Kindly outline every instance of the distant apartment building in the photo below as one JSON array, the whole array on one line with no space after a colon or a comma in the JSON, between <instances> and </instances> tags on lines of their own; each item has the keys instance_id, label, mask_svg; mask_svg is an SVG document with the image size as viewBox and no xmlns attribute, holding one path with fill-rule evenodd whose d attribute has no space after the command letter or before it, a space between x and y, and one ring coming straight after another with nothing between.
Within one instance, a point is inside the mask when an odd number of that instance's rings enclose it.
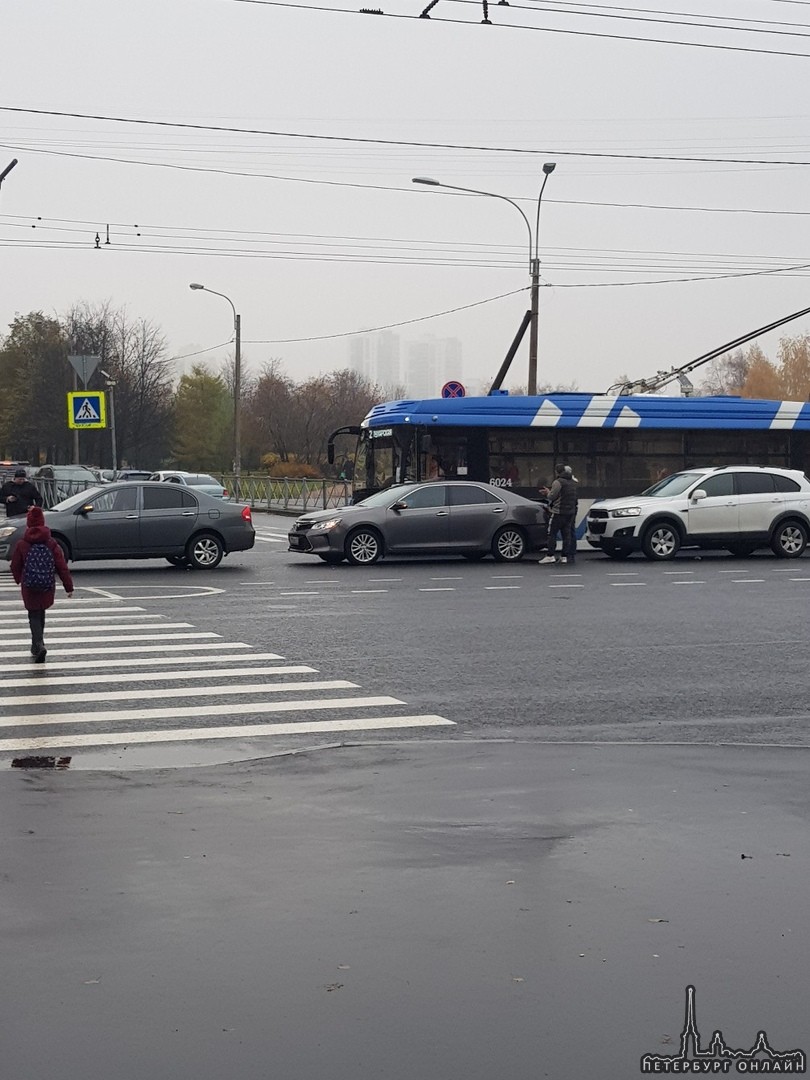
<instances>
[{"instance_id":1,"label":"distant apartment building","mask_svg":"<svg viewBox=\"0 0 810 1080\"><path fill-rule=\"evenodd\" d=\"M462 344L459 338L439 338L431 334L406 343L402 358L400 336L387 330L376 334L350 338L348 345L350 369L375 383L382 389L389 391L404 384L408 395L417 398L438 397L445 382L462 377Z\"/></svg>"},{"instance_id":2,"label":"distant apartment building","mask_svg":"<svg viewBox=\"0 0 810 1080\"><path fill-rule=\"evenodd\" d=\"M410 395L416 398L431 398L439 396L444 383L452 379L458 380L462 379L462 342L456 338L437 338L432 335L426 335L408 344L404 380Z\"/></svg>"}]
</instances>

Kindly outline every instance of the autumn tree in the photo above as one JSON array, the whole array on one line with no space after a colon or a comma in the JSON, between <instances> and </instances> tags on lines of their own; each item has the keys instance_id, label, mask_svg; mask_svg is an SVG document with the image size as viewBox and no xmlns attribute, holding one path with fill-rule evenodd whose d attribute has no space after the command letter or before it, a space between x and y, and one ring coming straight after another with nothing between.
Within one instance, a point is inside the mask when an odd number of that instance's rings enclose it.
<instances>
[{"instance_id":1,"label":"autumn tree","mask_svg":"<svg viewBox=\"0 0 810 1080\"><path fill-rule=\"evenodd\" d=\"M0 384L4 388L0 400L0 449L5 456L37 463L42 459L57 463L71 460L72 441L67 426L66 393L71 387L71 370L67 361L67 345L63 329L59 321L40 312L33 312L15 318L0 349Z\"/></svg>"},{"instance_id":2,"label":"autumn tree","mask_svg":"<svg viewBox=\"0 0 810 1080\"><path fill-rule=\"evenodd\" d=\"M181 377L174 399L174 438L173 457L178 466L192 471L229 471L232 466L232 452L233 420L232 399L227 386L221 377L213 373L203 364L193 365L192 372Z\"/></svg>"},{"instance_id":3,"label":"autumn tree","mask_svg":"<svg viewBox=\"0 0 810 1080\"><path fill-rule=\"evenodd\" d=\"M114 379L116 438L119 461L142 467L158 466L166 456L172 440L172 390L168 351L163 333L151 321L142 318L130 319L125 308L113 308L108 302L94 306L85 303L74 306L63 319L64 331L73 353L99 356L100 362L90 382L90 388L106 389L107 380L102 370ZM83 433L83 458L99 463L106 461L111 451L108 431Z\"/></svg>"}]
</instances>

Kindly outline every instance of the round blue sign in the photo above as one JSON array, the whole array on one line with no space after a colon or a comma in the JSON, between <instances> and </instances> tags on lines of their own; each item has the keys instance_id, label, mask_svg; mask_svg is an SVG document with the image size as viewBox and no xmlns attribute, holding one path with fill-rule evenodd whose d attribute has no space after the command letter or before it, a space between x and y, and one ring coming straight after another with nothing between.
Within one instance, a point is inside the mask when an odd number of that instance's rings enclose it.
<instances>
[{"instance_id":1,"label":"round blue sign","mask_svg":"<svg viewBox=\"0 0 810 1080\"><path fill-rule=\"evenodd\" d=\"M440 395L444 398L460 398L466 396L466 390L463 384L455 380L450 380L443 385Z\"/></svg>"}]
</instances>

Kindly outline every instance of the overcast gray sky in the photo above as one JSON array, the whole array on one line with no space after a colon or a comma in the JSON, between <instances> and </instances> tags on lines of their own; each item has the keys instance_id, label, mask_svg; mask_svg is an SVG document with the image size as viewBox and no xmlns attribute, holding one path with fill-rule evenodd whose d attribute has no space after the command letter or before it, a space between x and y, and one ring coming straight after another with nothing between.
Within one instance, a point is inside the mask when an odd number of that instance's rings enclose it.
<instances>
[{"instance_id":1,"label":"overcast gray sky","mask_svg":"<svg viewBox=\"0 0 810 1080\"><path fill-rule=\"evenodd\" d=\"M75 0L70 4L21 0L4 5L0 104L19 108L302 134L495 148L489 151L306 139L1 111L0 167L18 157L0 192L0 327L27 311L62 312L78 301L110 301L161 325L176 356L227 341L232 317L225 301L187 289L192 280L231 296L242 316L245 362L253 369L278 356L295 378L346 366L346 339L273 343L393 324L480 301L527 286L525 225L506 203L412 187L417 174L514 197L532 220L544 161L557 161L543 198L540 238L542 269L539 380L603 391L621 372L642 378L809 304L808 270L757 273L810 263L808 185L810 158L810 3L800 0L633 0L587 5L549 0L490 6L491 26L481 25L482 7L471 0L440 0L429 21L228 0ZM463 339L465 381L494 375L529 300L523 293L399 330L405 339L426 332ZM418 15L421 0L380 0L387 15ZM713 49L587 35L654 37L728 47ZM514 382L525 382L527 344L514 364ZM632 154L723 161L643 160ZM782 332L810 332L806 317ZM797 56L734 51L730 48L805 54ZM779 332L760 341L773 354ZM227 348L202 355L217 365Z\"/></svg>"}]
</instances>

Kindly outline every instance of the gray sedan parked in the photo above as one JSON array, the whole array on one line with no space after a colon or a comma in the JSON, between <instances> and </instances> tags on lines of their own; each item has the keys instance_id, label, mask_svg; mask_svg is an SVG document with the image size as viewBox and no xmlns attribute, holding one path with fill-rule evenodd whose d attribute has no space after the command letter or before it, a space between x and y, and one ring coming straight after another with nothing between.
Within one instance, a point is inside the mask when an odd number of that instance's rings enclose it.
<instances>
[{"instance_id":1,"label":"gray sedan parked","mask_svg":"<svg viewBox=\"0 0 810 1080\"><path fill-rule=\"evenodd\" d=\"M155 482L119 482L90 488L66 499L45 513L45 522L69 560L87 560L166 557L172 564L199 569L214 569L227 553L253 548L255 540L250 508L228 503L190 488ZM4 528L0 521L0 558L10 559L15 545L25 532L25 521L11 519Z\"/></svg>"},{"instance_id":2,"label":"gray sedan parked","mask_svg":"<svg viewBox=\"0 0 810 1080\"><path fill-rule=\"evenodd\" d=\"M474 561L491 553L496 560L507 562L520 560L526 552L543 546L546 541L545 513L542 506L507 490L467 481L431 482L399 485L377 493L352 506L306 514L295 523L288 536L289 550L314 554L327 563L338 563L345 559L356 565L370 565L385 555L427 555L458 554Z\"/></svg>"}]
</instances>

